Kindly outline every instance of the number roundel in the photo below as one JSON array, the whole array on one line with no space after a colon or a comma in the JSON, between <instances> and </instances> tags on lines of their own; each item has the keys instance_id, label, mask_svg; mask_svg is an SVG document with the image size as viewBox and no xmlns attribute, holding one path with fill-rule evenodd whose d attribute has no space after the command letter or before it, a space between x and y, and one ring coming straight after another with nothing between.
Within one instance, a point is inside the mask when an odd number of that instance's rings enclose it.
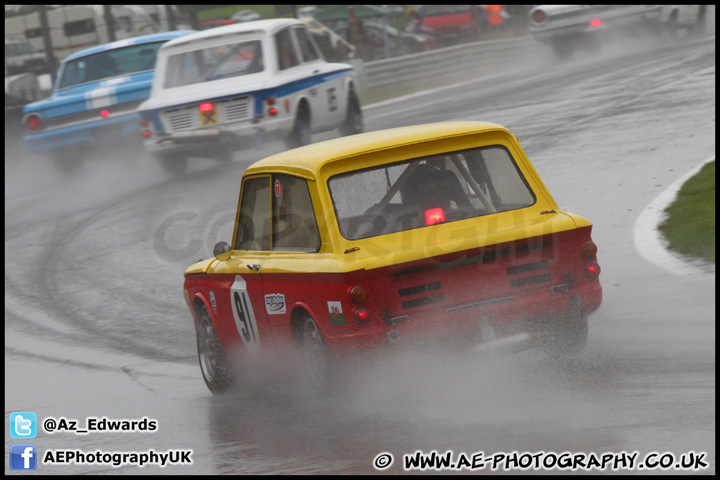
<instances>
[{"instance_id":1,"label":"number roundel","mask_svg":"<svg viewBox=\"0 0 720 480\"><path fill-rule=\"evenodd\" d=\"M233 315L240 337L249 351L257 351L260 339L255 316L247 290L247 285L245 280L241 276L237 275L233 284L230 289L231 303Z\"/></svg>"}]
</instances>

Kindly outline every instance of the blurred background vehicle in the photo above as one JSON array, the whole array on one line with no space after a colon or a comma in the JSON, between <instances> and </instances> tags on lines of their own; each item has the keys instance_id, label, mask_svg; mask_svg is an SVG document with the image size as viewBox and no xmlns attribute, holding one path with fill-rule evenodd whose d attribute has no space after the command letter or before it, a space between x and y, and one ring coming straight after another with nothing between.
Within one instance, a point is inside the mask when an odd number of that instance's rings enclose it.
<instances>
[{"instance_id":1,"label":"blurred background vehicle","mask_svg":"<svg viewBox=\"0 0 720 480\"><path fill-rule=\"evenodd\" d=\"M298 19L303 22L314 39L316 44L320 49L326 61L331 62L344 62L355 58L356 47L346 41L344 37L330 29L325 25L313 18L308 16L302 16Z\"/></svg>"},{"instance_id":2,"label":"blurred background vehicle","mask_svg":"<svg viewBox=\"0 0 720 480\"><path fill-rule=\"evenodd\" d=\"M11 38L13 37L5 37L5 67L6 75L11 75L30 72L39 73L44 73L47 69L45 55L37 50L29 43L21 37Z\"/></svg>"},{"instance_id":3,"label":"blurred background vehicle","mask_svg":"<svg viewBox=\"0 0 720 480\"><path fill-rule=\"evenodd\" d=\"M368 47L368 53L364 59L368 61L432 50L439 47L439 43L435 37L429 35L411 32L404 32L392 26L377 20L361 21L366 43ZM349 25L341 23L333 30L340 36L344 38L352 38Z\"/></svg>"},{"instance_id":4,"label":"blurred background vehicle","mask_svg":"<svg viewBox=\"0 0 720 480\"><path fill-rule=\"evenodd\" d=\"M417 5L409 9L413 18L407 27L408 31L434 36L442 46L449 46L455 44L477 40L479 36L478 20L481 13L480 9L486 7L475 5Z\"/></svg>"},{"instance_id":5,"label":"blurred background vehicle","mask_svg":"<svg viewBox=\"0 0 720 480\"><path fill-rule=\"evenodd\" d=\"M5 104L6 110L9 108L19 108L26 103L36 101L41 98L41 91L37 75L33 73L22 73L15 75L6 75L5 80Z\"/></svg>"},{"instance_id":6,"label":"blurred background vehicle","mask_svg":"<svg viewBox=\"0 0 720 480\"><path fill-rule=\"evenodd\" d=\"M204 21L199 23L199 30L207 30L213 28L230 25L237 23L235 20L229 19L218 19L216 20L210 20Z\"/></svg>"},{"instance_id":7,"label":"blurred background vehicle","mask_svg":"<svg viewBox=\"0 0 720 480\"><path fill-rule=\"evenodd\" d=\"M313 17L320 11L318 7L314 6L305 6L307 7L302 7L298 9L297 10L298 17Z\"/></svg>"},{"instance_id":8,"label":"blurred background vehicle","mask_svg":"<svg viewBox=\"0 0 720 480\"><path fill-rule=\"evenodd\" d=\"M704 30L707 6L703 5L537 5L529 13L529 31L533 38L551 46L558 57L564 58L572 56L575 50L596 50L604 44L655 34L673 38L677 37L678 31L684 29L691 33Z\"/></svg>"},{"instance_id":9,"label":"blurred background vehicle","mask_svg":"<svg viewBox=\"0 0 720 480\"><path fill-rule=\"evenodd\" d=\"M262 17L260 14L252 10L247 9L241 10L237 12L232 16L232 20L238 23L252 21L256 20L260 20Z\"/></svg>"},{"instance_id":10,"label":"blurred background vehicle","mask_svg":"<svg viewBox=\"0 0 720 480\"><path fill-rule=\"evenodd\" d=\"M166 41L189 34L194 31L174 31L120 40L107 44L86 49L66 57L61 64L51 97L25 105L23 109L23 123L26 129L25 143L29 151L47 153L63 171L74 170L88 151L98 146L122 145L122 149L142 148L140 118L136 111L139 104L149 96L154 74L157 52Z\"/></svg>"},{"instance_id":11,"label":"blurred background vehicle","mask_svg":"<svg viewBox=\"0 0 720 480\"><path fill-rule=\"evenodd\" d=\"M68 55L92 46L105 44L111 41L134 37L140 35L160 32L160 27L145 10L139 6L126 6L114 5L110 7L112 18L112 29L108 30L103 5L65 5L45 6L53 54L56 64ZM9 13L6 9L5 26L5 36L24 38L37 51L45 53L44 32L37 6L27 6L27 8ZM111 31L114 38L109 37Z\"/></svg>"}]
</instances>

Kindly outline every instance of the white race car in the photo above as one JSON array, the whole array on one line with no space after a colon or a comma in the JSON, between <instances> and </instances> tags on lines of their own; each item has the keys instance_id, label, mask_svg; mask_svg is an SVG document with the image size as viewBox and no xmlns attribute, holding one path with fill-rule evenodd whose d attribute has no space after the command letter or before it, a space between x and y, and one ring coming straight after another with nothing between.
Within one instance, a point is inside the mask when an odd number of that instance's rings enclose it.
<instances>
[{"instance_id":1,"label":"white race car","mask_svg":"<svg viewBox=\"0 0 720 480\"><path fill-rule=\"evenodd\" d=\"M297 19L270 19L231 25L203 31L166 43L159 53L151 97L140 106L145 147L171 172L180 173L185 171L188 156L229 159L237 149L259 144L269 139L284 139L290 149L310 143L312 133L339 128L342 135L360 133L363 129L362 113L357 93L356 74L350 64L326 62L304 24Z\"/></svg>"},{"instance_id":2,"label":"white race car","mask_svg":"<svg viewBox=\"0 0 720 480\"><path fill-rule=\"evenodd\" d=\"M529 13L529 32L536 40L551 45L558 57L569 57L576 49L596 49L602 42L611 40L621 34L636 36L645 32L664 32L675 38L678 29L701 32L705 25L707 5L537 5Z\"/></svg>"}]
</instances>

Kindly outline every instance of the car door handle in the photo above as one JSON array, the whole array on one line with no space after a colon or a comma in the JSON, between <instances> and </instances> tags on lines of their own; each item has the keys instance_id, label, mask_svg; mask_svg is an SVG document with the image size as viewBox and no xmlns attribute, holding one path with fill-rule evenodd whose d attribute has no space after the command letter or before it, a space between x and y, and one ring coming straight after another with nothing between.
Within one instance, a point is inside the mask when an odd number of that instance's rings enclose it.
<instances>
[{"instance_id":1,"label":"car door handle","mask_svg":"<svg viewBox=\"0 0 720 480\"><path fill-rule=\"evenodd\" d=\"M256 264L249 264L245 265L250 269L257 272L258 271L260 270L261 266L262 265Z\"/></svg>"},{"instance_id":2,"label":"car door handle","mask_svg":"<svg viewBox=\"0 0 720 480\"><path fill-rule=\"evenodd\" d=\"M319 69L317 69L313 71L313 74L317 74L321 72L321 70Z\"/></svg>"}]
</instances>

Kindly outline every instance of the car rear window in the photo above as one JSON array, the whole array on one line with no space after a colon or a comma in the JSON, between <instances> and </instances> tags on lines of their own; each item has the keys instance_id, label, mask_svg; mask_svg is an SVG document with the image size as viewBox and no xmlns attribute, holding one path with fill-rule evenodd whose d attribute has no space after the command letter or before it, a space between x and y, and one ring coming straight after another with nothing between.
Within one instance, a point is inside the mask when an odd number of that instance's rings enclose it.
<instances>
[{"instance_id":1,"label":"car rear window","mask_svg":"<svg viewBox=\"0 0 720 480\"><path fill-rule=\"evenodd\" d=\"M528 207L535 203L536 198L508 150L501 146L490 146L415 159L336 175L329 179L328 184L341 233L346 238L352 240L419 228Z\"/></svg>"},{"instance_id":2,"label":"car rear window","mask_svg":"<svg viewBox=\"0 0 720 480\"><path fill-rule=\"evenodd\" d=\"M220 79L241 76L261 72L265 70L261 40L250 40L230 43L201 48L171 55L168 57L163 86L165 89L214 81Z\"/></svg>"},{"instance_id":3,"label":"car rear window","mask_svg":"<svg viewBox=\"0 0 720 480\"><path fill-rule=\"evenodd\" d=\"M166 40L157 42L145 43L103 51L68 61L64 66L59 83L59 89L63 89L86 83L99 81L110 78L154 69L157 53Z\"/></svg>"}]
</instances>

